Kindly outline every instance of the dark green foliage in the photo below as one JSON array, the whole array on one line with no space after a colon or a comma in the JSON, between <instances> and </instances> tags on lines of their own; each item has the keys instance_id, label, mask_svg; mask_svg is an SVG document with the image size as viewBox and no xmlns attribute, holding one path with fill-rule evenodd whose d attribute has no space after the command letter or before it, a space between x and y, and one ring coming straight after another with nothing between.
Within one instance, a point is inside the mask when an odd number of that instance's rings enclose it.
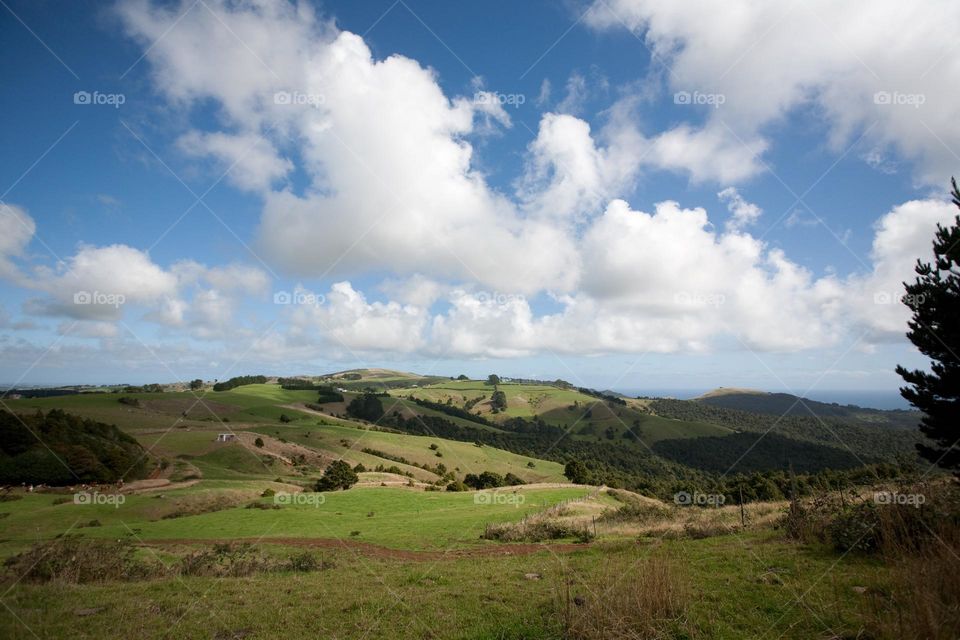
<instances>
[{"instance_id":1,"label":"dark green foliage","mask_svg":"<svg viewBox=\"0 0 960 640\"><path fill-rule=\"evenodd\" d=\"M384 415L383 405L380 399L377 395L370 393L365 393L351 400L346 409L348 415L354 418L375 422L381 419Z\"/></svg>"},{"instance_id":2,"label":"dark green foliage","mask_svg":"<svg viewBox=\"0 0 960 640\"><path fill-rule=\"evenodd\" d=\"M317 384L310 380L301 378L290 378L280 377L278 379L278 383L284 390L314 390L318 388Z\"/></svg>"},{"instance_id":3,"label":"dark green foliage","mask_svg":"<svg viewBox=\"0 0 960 640\"><path fill-rule=\"evenodd\" d=\"M7 484L25 483L59 485L81 482L114 482L122 478L129 480L141 477L145 470L147 459L144 450L136 440L113 426L82 418L54 409L45 414L39 411L35 414L19 416L0 410L0 483Z\"/></svg>"},{"instance_id":4,"label":"dark green foliage","mask_svg":"<svg viewBox=\"0 0 960 640\"><path fill-rule=\"evenodd\" d=\"M141 405L139 399L133 397L127 396L123 396L118 399L118 403L134 407L140 407Z\"/></svg>"},{"instance_id":5,"label":"dark green foliage","mask_svg":"<svg viewBox=\"0 0 960 640\"><path fill-rule=\"evenodd\" d=\"M825 468L838 469L849 469L859 466L864 462L877 462L872 459L862 460L845 449L791 439L772 433L762 436L752 433L736 433L727 436L661 440L653 444L652 449L661 456L701 470L723 473L731 471L751 472L787 468L791 463L798 472L814 472Z\"/></svg>"},{"instance_id":6,"label":"dark green foliage","mask_svg":"<svg viewBox=\"0 0 960 640\"><path fill-rule=\"evenodd\" d=\"M486 380L486 384L491 385L497 385L501 383L501 380L499 376L495 374L490 374Z\"/></svg>"},{"instance_id":7,"label":"dark green foliage","mask_svg":"<svg viewBox=\"0 0 960 640\"><path fill-rule=\"evenodd\" d=\"M918 262L915 268L918 278L911 284L906 284L907 295L902 300L913 312L907 336L917 349L931 360L930 373L898 366L896 370L909 386L901 389L901 395L924 414L919 430L931 440L932 446L922 443L918 444L918 450L923 457L960 476L960 449L956 446L960 437L960 315L960 215L949 228L938 225L933 245L934 259L931 263ZM953 179L953 203L960 208L960 193Z\"/></svg>"},{"instance_id":8,"label":"dark green foliage","mask_svg":"<svg viewBox=\"0 0 960 640\"><path fill-rule=\"evenodd\" d=\"M318 385L316 388L319 393L318 402L319 404L335 402L343 402L344 398L342 394L336 391L333 387L322 385Z\"/></svg>"},{"instance_id":9,"label":"dark green foliage","mask_svg":"<svg viewBox=\"0 0 960 640\"><path fill-rule=\"evenodd\" d=\"M847 418L802 416L773 416L710 405L702 402L667 399L656 399L648 405L652 412L661 417L696 422L704 422L728 427L737 431L754 433L760 435L768 432L793 439L836 447L840 446L847 447L866 461L871 457L893 462L902 456L916 457L915 446L918 440L918 433L898 426L885 426L881 423L865 423ZM903 413L899 412L876 412L881 413Z\"/></svg>"},{"instance_id":10,"label":"dark green foliage","mask_svg":"<svg viewBox=\"0 0 960 640\"><path fill-rule=\"evenodd\" d=\"M279 418L280 421L284 423L288 423L292 422L292 418L285 414L281 414Z\"/></svg>"},{"instance_id":11,"label":"dark green foliage","mask_svg":"<svg viewBox=\"0 0 960 640\"><path fill-rule=\"evenodd\" d=\"M267 380L266 376L260 375L249 375L230 378L229 380L223 382L219 382L213 385L213 391L226 391L240 386L252 384L265 384Z\"/></svg>"},{"instance_id":12,"label":"dark green foliage","mask_svg":"<svg viewBox=\"0 0 960 640\"><path fill-rule=\"evenodd\" d=\"M457 378L457 380L464 381L470 380L469 379L466 375L462 374L460 374Z\"/></svg>"},{"instance_id":13,"label":"dark green foliage","mask_svg":"<svg viewBox=\"0 0 960 640\"><path fill-rule=\"evenodd\" d=\"M261 448L264 446L264 442L261 437L257 437L254 443L256 447Z\"/></svg>"},{"instance_id":14,"label":"dark green foliage","mask_svg":"<svg viewBox=\"0 0 960 640\"><path fill-rule=\"evenodd\" d=\"M193 379L189 384L189 388L192 390L198 390L203 388L204 384L203 379Z\"/></svg>"},{"instance_id":15,"label":"dark green foliage","mask_svg":"<svg viewBox=\"0 0 960 640\"><path fill-rule=\"evenodd\" d=\"M507 409L507 398L505 393L501 390L495 390L491 397L491 405L494 412L498 412Z\"/></svg>"},{"instance_id":16,"label":"dark green foliage","mask_svg":"<svg viewBox=\"0 0 960 640\"><path fill-rule=\"evenodd\" d=\"M508 472L503 479L505 485L510 486L516 486L526 484L523 480L511 472Z\"/></svg>"},{"instance_id":17,"label":"dark green foliage","mask_svg":"<svg viewBox=\"0 0 960 640\"><path fill-rule=\"evenodd\" d=\"M331 463L327 468L323 477L316 482L316 491L332 491L340 489L347 490L359 480L357 473L345 462L340 459Z\"/></svg>"},{"instance_id":18,"label":"dark green foliage","mask_svg":"<svg viewBox=\"0 0 960 640\"><path fill-rule=\"evenodd\" d=\"M588 484L591 478L588 470L584 463L579 460L570 460L565 467L564 474L572 483L579 484Z\"/></svg>"},{"instance_id":19,"label":"dark green foliage","mask_svg":"<svg viewBox=\"0 0 960 640\"><path fill-rule=\"evenodd\" d=\"M475 474L467 474L464 479L463 483L469 487L480 490L505 486L505 481L503 477L496 473L489 471L484 471L479 476Z\"/></svg>"},{"instance_id":20,"label":"dark green foliage","mask_svg":"<svg viewBox=\"0 0 960 640\"><path fill-rule=\"evenodd\" d=\"M449 415L488 426L492 424L489 420L480 416L473 414L469 410L457 407L450 404L446 404L438 403L427 400L411 397L410 399L419 406L444 413Z\"/></svg>"}]
</instances>

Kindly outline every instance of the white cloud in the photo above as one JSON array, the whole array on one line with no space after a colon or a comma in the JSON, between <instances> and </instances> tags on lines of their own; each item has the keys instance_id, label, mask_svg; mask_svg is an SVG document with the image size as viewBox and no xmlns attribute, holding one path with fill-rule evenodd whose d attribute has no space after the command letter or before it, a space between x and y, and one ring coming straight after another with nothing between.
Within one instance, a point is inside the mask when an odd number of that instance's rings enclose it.
<instances>
[{"instance_id":1,"label":"white cloud","mask_svg":"<svg viewBox=\"0 0 960 640\"><path fill-rule=\"evenodd\" d=\"M711 135L724 140L711 146L733 150L739 137L750 145L754 161L741 166L741 179L762 168L755 161L767 145L762 136L767 128L798 109L813 108L828 126L828 142L838 153L863 132L868 145L893 148L900 156L916 162L916 177L940 186L956 167L956 157L949 149L960 149L960 103L952 90L960 81L960 58L946 52L942 43L954 41L953 27L960 18L960 4L947 0L916 3L885 0L871 2L868 20L858 4L839 4L826 0L792 3L773 3L762 0L733 0L720 12L712 2L669 3L646 0L596 0L585 21L598 29L628 29L643 36L656 58L670 69L663 73L671 91L722 97L722 104L689 105L692 114L704 114ZM713 163L722 164L705 151L701 156ZM671 141L693 151L682 139ZM723 181L734 182L737 178L729 173Z\"/></svg>"},{"instance_id":2,"label":"white cloud","mask_svg":"<svg viewBox=\"0 0 960 640\"><path fill-rule=\"evenodd\" d=\"M874 274L850 278L815 275L745 231L763 212L731 186L717 194L732 214L721 232L703 210L661 201L650 213L632 210L624 199L641 171L650 167L689 174L692 180L734 185L762 171L770 127L800 108L814 108L827 119L829 143L838 150L863 128L869 145L916 159L922 179L936 175L943 155L917 127L920 117L948 144L960 141L948 86L924 81L930 92L921 108L877 104L872 96L882 85L904 93L914 89L895 62L909 52L910 71L933 53L948 31L924 14L915 32L899 33L916 8L884 3L868 24L854 8L836 8L837 19L825 26L817 17L820 5L788 7L744 0L721 12L635 0L612 0L611 6L629 26L644 30L649 46L674 70L664 75L672 90L712 96L713 105L688 104L690 118L660 131L642 131L639 114L646 96L628 95L616 102L594 128L579 117L588 82L572 75L558 112L544 114L511 198L491 187L475 163L471 139L512 123L498 96L478 84L473 97L446 96L434 71L402 55L376 59L362 38L316 18L307 4L210 2L192 9L187 1L166 9L149 2L125 3L119 8L130 35L144 43L158 89L176 106L214 105L221 134L188 130L180 145L228 164L243 157L230 178L264 200L257 236L260 253L291 275L318 280L376 274L388 301L372 300L346 280L332 286L323 304L284 307L287 336L261 340L281 354L322 350L506 357L541 352L591 353L702 350L733 339L754 349L797 350L834 345L855 325L849 304L872 278L887 281L904 268L889 238L904 235L888 220L877 233ZM212 335L228 325L242 295L261 295L270 282L258 269L183 262L162 273L174 283L153 293L155 320ZM282 183L295 159L308 184L300 191ZM527 300L552 294L556 312L537 313ZM589 15L591 24L605 28L621 24L598 10ZM429 309L445 294L450 307L432 316ZM863 68L858 56L876 63L880 81ZM951 58L940 63L948 77L959 67ZM506 292L501 296L479 296L480 288ZM551 87L545 80L540 96L547 101Z\"/></svg>"},{"instance_id":3,"label":"white cloud","mask_svg":"<svg viewBox=\"0 0 960 640\"><path fill-rule=\"evenodd\" d=\"M918 259L928 263L933 260L932 243L937 224L951 225L958 209L948 201L927 199L909 201L895 207L877 221L871 253L872 271L868 274L860 274L849 277L846 288L850 313L857 323L869 331L872 340L904 339L910 312L900 301L905 294L903 282L912 282L916 277L914 267Z\"/></svg>"},{"instance_id":4,"label":"white cloud","mask_svg":"<svg viewBox=\"0 0 960 640\"><path fill-rule=\"evenodd\" d=\"M180 15L143 2L122 6L121 12L130 34L153 47L147 53L159 89L172 100L186 106L211 99L220 107L221 119L228 128L272 138L292 138L311 186L303 194L265 190L259 237L261 254L297 276L342 275L379 269L396 272L481 280L491 287L514 287L529 290L543 286L569 286L574 277L575 253L572 240L543 222L525 220L511 201L491 189L471 164L473 150L466 138L476 132L477 117L491 117L506 125L508 118L499 102L446 98L432 71L401 55L376 61L362 38L319 22L304 5L237 6L210 1L211 12L200 8L189 11L166 36L154 42ZM239 60L249 61L251 67L238 74ZM287 97L281 105L274 100L278 92Z\"/></svg>"},{"instance_id":5,"label":"white cloud","mask_svg":"<svg viewBox=\"0 0 960 640\"><path fill-rule=\"evenodd\" d=\"M321 304L297 305L293 307L291 323L294 328L293 337L306 337L308 344L320 342L335 350L352 352L389 351L397 353L415 352L424 346L422 333L428 318L426 311L419 307L392 302L368 302L365 296L353 288L349 282L340 282L333 285Z\"/></svg>"},{"instance_id":6,"label":"white cloud","mask_svg":"<svg viewBox=\"0 0 960 640\"><path fill-rule=\"evenodd\" d=\"M20 275L12 259L22 256L27 246L35 234L36 226L34 220L22 207L8 204L0 204L0 229L4 229L0 236L0 277L15 281L19 280Z\"/></svg>"},{"instance_id":7,"label":"white cloud","mask_svg":"<svg viewBox=\"0 0 960 640\"><path fill-rule=\"evenodd\" d=\"M231 135L222 133L207 133L192 131L179 138L177 144L186 153L197 156L212 156L219 161L219 171L226 172L226 179L242 189L258 192L265 190L292 171L293 165L289 159L279 157L277 151L270 142L260 135L248 134Z\"/></svg>"},{"instance_id":8,"label":"white cloud","mask_svg":"<svg viewBox=\"0 0 960 640\"><path fill-rule=\"evenodd\" d=\"M726 222L727 228L736 231L755 223L762 213L762 209L758 206L745 200L734 187L728 187L717 194L718 199L725 204L733 217Z\"/></svg>"}]
</instances>

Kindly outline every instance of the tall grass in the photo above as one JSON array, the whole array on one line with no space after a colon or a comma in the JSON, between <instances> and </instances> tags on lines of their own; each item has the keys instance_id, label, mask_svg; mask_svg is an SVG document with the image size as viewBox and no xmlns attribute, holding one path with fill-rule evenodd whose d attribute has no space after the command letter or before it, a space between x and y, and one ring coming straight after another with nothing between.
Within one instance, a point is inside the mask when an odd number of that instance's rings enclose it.
<instances>
[{"instance_id":1,"label":"tall grass","mask_svg":"<svg viewBox=\"0 0 960 640\"><path fill-rule=\"evenodd\" d=\"M688 586L676 563L668 556L659 555L647 557L630 566L608 561L588 578L578 578L565 573L557 590L557 608L562 620L565 637L571 640L649 640L678 637L677 633L685 624L684 614L689 596Z\"/></svg>"},{"instance_id":2,"label":"tall grass","mask_svg":"<svg viewBox=\"0 0 960 640\"><path fill-rule=\"evenodd\" d=\"M869 591L864 614L865 626L871 637L884 640L954 640L960 636L960 489L953 480L898 486L892 492L890 487L878 487L882 496L900 496L910 498L911 504L887 498L878 500L876 492L817 495L808 500L792 502L783 521L788 536L809 543L825 543L844 553L872 554L882 560L891 570L889 587Z\"/></svg>"}]
</instances>

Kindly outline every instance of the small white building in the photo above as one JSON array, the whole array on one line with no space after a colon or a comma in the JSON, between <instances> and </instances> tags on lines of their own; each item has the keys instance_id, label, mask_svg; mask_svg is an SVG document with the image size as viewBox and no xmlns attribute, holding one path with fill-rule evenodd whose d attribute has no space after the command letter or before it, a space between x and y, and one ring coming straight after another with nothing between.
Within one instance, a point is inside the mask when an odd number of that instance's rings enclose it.
<instances>
[{"instance_id":1,"label":"small white building","mask_svg":"<svg viewBox=\"0 0 960 640\"><path fill-rule=\"evenodd\" d=\"M217 442L229 442L237 440L237 436L232 433L220 433L217 437Z\"/></svg>"}]
</instances>

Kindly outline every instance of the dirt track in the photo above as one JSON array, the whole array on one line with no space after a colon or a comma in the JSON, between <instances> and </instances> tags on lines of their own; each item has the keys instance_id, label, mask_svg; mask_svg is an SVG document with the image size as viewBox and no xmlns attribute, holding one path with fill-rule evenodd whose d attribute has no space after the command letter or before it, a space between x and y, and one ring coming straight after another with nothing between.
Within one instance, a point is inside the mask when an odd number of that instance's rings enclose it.
<instances>
[{"instance_id":1,"label":"dirt track","mask_svg":"<svg viewBox=\"0 0 960 640\"><path fill-rule=\"evenodd\" d=\"M454 559L526 555L542 551L549 551L555 553L566 553L588 549L591 545L574 543L540 544L523 543L495 544L465 549L453 549L442 551L421 551L394 549L359 541L324 538L300 538L268 537L257 539L246 540L208 539L172 539L147 541L144 546L207 545L232 543L271 544L309 548L349 550L368 557L417 561L441 560L447 558Z\"/></svg>"}]
</instances>

